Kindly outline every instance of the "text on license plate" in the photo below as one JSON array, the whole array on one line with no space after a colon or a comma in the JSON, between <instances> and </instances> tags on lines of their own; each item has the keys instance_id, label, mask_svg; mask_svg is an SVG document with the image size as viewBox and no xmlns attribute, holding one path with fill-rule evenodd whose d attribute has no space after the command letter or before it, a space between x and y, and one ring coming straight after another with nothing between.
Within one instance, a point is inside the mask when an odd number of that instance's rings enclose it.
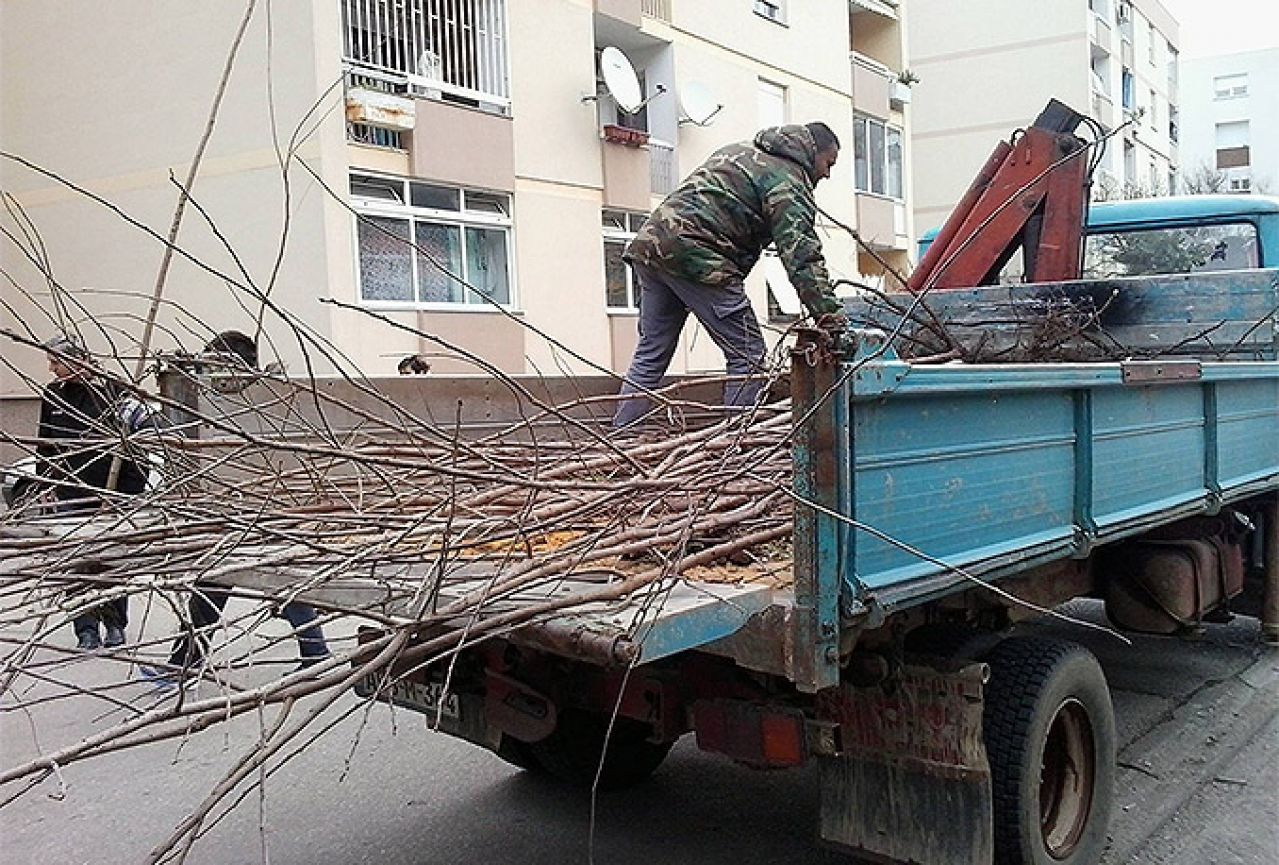
<instances>
[{"instance_id":1,"label":"text on license plate","mask_svg":"<svg viewBox=\"0 0 1279 865\"><path fill-rule=\"evenodd\" d=\"M380 677L371 676L365 680L362 692L369 695L376 694L378 699L433 715L438 712L442 717L457 720L460 716L460 708L457 694L452 692L445 694L443 683L425 683L403 680L385 684L379 692Z\"/></svg>"}]
</instances>

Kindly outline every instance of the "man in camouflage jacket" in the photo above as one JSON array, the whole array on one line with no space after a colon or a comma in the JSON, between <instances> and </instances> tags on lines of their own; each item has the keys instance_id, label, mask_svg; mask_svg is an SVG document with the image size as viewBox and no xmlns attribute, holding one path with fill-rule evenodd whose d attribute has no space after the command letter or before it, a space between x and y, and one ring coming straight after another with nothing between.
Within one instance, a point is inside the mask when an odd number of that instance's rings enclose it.
<instances>
[{"instance_id":1,"label":"man in camouflage jacket","mask_svg":"<svg viewBox=\"0 0 1279 865\"><path fill-rule=\"evenodd\" d=\"M839 140L824 123L811 123L762 129L752 142L729 145L715 152L654 210L624 253L640 288L639 341L621 391L622 395L643 393L657 388L674 354L683 325L691 311L724 353L728 376L743 377L759 371L766 348L743 282L766 246L773 244L801 300L813 316L838 315L841 308L831 289L815 226L816 206L812 189L828 175L838 156ZM738 379L726 385L724 399L728 406L747 406L756 402L761 384ZM648 399L638 396L622 401L613 425L623 427L642 417L649 409Z\"/></svg>"}]
</instances>

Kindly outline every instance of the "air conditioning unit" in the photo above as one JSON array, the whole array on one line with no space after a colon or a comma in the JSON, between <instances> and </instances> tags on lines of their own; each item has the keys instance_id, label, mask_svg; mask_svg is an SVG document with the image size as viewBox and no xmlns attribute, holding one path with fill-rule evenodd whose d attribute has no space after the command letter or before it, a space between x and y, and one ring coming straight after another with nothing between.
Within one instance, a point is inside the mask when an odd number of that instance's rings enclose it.
<instances>
[{"instance_id":1,"label":"air conditioning unit","mask_svg":"<svg viewBox=\"0 0 1279 865\"><path fill-rule=\"evenodd\" d=\"M351 88L346 91L346 118L348 122L365 124L373 127L411 133L415 124L415 100L394 94L360 88Z\"/></svg>"}]
</instances>

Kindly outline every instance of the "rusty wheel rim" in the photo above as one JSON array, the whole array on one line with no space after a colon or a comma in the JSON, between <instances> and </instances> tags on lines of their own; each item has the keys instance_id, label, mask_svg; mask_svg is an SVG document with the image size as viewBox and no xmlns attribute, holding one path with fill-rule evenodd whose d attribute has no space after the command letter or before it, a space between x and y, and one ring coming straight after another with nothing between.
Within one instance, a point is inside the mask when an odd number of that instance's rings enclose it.
<instances>
[{"instance_id":1,"label":"rusty wheel rim","mask_svg":"<svg viewBox=\"0 0 1279 865\"><path fill-rule=\"evenodd\" d=\"M1080 702L1071 698L1060 705L1049 727L1041 767L1039 799L1041 832L1046 851L1055 859L1064 859L1074 851L1088 823L1096 774L1096 760L1091 727L1087 712Z\"/></svg>"}]
</instances>

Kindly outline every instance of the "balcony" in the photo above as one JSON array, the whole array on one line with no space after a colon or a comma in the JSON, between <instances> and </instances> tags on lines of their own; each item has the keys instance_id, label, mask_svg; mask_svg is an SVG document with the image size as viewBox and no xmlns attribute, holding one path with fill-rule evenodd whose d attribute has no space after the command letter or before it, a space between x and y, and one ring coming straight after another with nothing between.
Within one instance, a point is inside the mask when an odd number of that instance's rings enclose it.
<instances>
[{"instance_id":1,"label":"balcony","mask_svg":"<svg viewBox=\"0 0 1279 865\"><path fill-rule=\"evenodd\" d=\"M1102 15L1094 13L1092 17L1091 40L1093 47L1103 53L1109 54L1113 52L1113 32L1111 26Z\"/></svg>"},{"instance_id":2,"label":"balcony","mask_svg":"<svg viewBox=\"0 0 1279 865\"><path fill-rule=\"evenodd\" d=\"M608 208L645 212L651 209L651 187L652 183L650 159L651 144L641 146L611 141L602 135L603 205Z\"/></svg>"},{"instance_id":3,"label":"balcony","mask_svg":"<svg viewBox=\"0 0 1279 865\"><path fill-rule=\"evenodd\" d=\"M1113 122L1113 115L1114 107L1113 102L1109 96L1101 92L1093 91L1091 98L1091 117L1109 125Z\"/></svg>"},{"instance_id":4,"label":"balcony","mask_svg":"<svg viewBox=\"0 0 1279 865\"><path fill-rule=\"evenodd\" d=\"M855 111L866 113L879 118L888 118L892 93L892 85L896 79L895 74L885 65L856 52L852 52L850 56L853 74L853 101Z\"/></svg>"},{"instance_id":5,"label":"balcony","mask_svg":"<svg viewBox=\"0 0 1279 865\"><path fill-rule=\"evenodd\" d=\"M642 9L640 0L595 0L595 12L604 15L632 27L638 28L641 24Z\"/></svg>"},{"instance_id":6,"label":"balcony","mask_svg":"<svg viewBox=\"0 0 1279 865\"><path fill-rule=\"evenodd\" d=\"M397 3L369 3L362 0L343 0L341 7L343 23L343 60L350 75L378 79L398 92L465 105L497 113L509 113L510 99L507 63L505 0L403 0Z\"/></svg>"}]
</instances>

